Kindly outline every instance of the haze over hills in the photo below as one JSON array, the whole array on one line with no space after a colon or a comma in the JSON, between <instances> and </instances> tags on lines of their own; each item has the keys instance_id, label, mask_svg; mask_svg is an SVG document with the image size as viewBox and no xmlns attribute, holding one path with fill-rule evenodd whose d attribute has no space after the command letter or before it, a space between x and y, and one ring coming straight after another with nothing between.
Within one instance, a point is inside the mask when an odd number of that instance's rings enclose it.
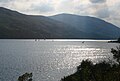
<instances>
[{"instance_id":1,"label":"haze over hills","mask_svg":"<svg viewBox=\"0 0 120 81\"><path fill-rule=\"evenodd\" d=\"M67 38L84 38L101 39L105 39L118 38L120 35L120 28L117 27L111 24L99 19L91 17L87 17L68 14L61 14L49 17L42 16L38 16L28 15L22 14L16 11L14 11L1 7L0 8L0 38L5 38L3 39L12 38L16 39L19 38L36 38L34 39L41 38Z\"/></svg>"},{"instance_id":2,"label":"haze over hills","mask_svg":"<svg viewBox=\"0 0 120 81\"><path fill-rule=\"evenodd\" d=\"M89 33L91 39L92 38L106 38L104 37L109 38L118 38L120 35L120 28L116 27L116 26L105 21L94 17L84 16L75 15L71 14L60 14L56 15L49 17L51 18L64 23L67 24L72 25L70 26L76 28L76 29L86 33Z\"/></svg>"}]
</instances>

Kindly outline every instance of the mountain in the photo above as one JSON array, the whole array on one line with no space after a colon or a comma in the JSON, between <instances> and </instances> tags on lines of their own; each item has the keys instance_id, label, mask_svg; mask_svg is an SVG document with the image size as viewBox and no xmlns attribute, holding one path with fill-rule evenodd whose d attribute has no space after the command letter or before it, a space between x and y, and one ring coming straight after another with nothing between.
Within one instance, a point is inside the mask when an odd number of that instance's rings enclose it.
<instances>
[{"instance_id":1,"label":"mountain","mask_svg":"<svg viewBox=\"0 0 120 81\"><path fill-rule=\"evenodd\" d=\"M76 36L72 34L76 32L77 31L73 28L69 28L69 25L67 25L58 21L56 21L47 17L43 16L39 16L25 15L20 13L16 11L14 11L1 7L0 8L0 38L6 38L4 39L11 38L69 38L73 37L73 38ZM75 31L75 32L73 31L74 29Z\"/></svg>"},{"instance_id":2,"label":"mountain","mask_svg":"<svg viewBox=\"0 0 120 81\"><path fill-rule=\"evenodd\" d=\"M113 25L102 20L90 17L79 16L68 14L63 14L57 15L50 17L41 16L27 15L20 13L16 11L11 10L1 7L0 8L0 38L3 39L22 39L35 38L33 39L44 38L42 39L49 38L55 38L53 39L60 38L64 38L68 39L73 38L90 38L94 39L109 38L118 38L118 37L120 34L120 28L117 27ZM62 16L65 19L63 20L62 21Z\"/></svg>"},{"instance_id":3,"label":"mountain","mask_svg":"<svg viewBox=\"0 0 120 81\"><path fill-rule=\"evenodd\" d=\"M116 27L116 26L105 21L94 17L85 16L81 16L70 14L57 14L59 15L50 16L50 18L51 18L58 21L62 22L71 26L72 27L73 27L78 30L86 33L89 34L88 37L89 38L118 38L120 35L120 28Z\"/></svg>"}]
</instances>

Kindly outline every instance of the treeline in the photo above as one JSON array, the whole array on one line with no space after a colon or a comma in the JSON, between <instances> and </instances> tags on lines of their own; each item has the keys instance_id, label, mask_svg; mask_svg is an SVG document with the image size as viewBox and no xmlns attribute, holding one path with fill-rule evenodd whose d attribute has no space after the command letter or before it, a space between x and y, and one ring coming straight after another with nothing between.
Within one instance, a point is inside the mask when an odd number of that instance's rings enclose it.
<instances>
[{"instance_id":1,"label":"treeline","mask_svg":"<svg viewBox=\"0 0 120 81\"><path fill-rule=\"evenodd\" d=\"M82 64L77 67L77 71L73 74L69 76L62 78L61 81L120 81L120 46L119 46L114 49L113 47L111 50L112 55L113 53L113 57L115 61L116 62L110 61L107 62L105 61L95 64L93 64L93 62L89 60L85 60L80 63Z\"/></svg>"}]
</instances>

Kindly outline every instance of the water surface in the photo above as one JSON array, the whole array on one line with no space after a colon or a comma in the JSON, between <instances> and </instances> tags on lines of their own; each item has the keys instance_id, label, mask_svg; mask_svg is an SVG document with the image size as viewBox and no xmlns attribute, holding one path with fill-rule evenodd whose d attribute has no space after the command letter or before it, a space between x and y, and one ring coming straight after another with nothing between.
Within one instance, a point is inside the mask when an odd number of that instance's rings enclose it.
<instances>
[{"instance_id":1,"label":"water surface","mask_svg":"<svg viewBox=\"0 0 120 81\"><path fill-rule=\"evenodd\" d=\"M95 41L86 40L88 41L82 40L76 40L78 41L73 40L69 41L59 40L19 40L0 40L0 81L17 81L18 76L26 72L32 72L33 74L33 81L57 81L61 79L64 76L70 75L76 71L76 67L79 65L82 60L87 59L91 59L94 63L104 60L102 59L109 60L107 59L112 59L112 54L110 53L110 49L119 45L116 43L108 43L105 41L100 41L93 40Z\"/></svg>"}]
</instances>

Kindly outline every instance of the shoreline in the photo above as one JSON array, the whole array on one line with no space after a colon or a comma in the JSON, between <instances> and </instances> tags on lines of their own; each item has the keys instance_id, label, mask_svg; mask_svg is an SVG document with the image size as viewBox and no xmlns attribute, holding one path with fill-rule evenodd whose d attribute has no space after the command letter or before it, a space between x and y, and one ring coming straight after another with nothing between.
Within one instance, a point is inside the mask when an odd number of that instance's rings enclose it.
<instances>
[{"instance_id":1,"label":"shoreline","mask_svg":"<svg viewBox=\"0 0 120 81\"><path fill-rule=\"evenodd\" d=\"M120 43L119 41L108 41L108 43Z\"/></svg>"}]
</instances>

